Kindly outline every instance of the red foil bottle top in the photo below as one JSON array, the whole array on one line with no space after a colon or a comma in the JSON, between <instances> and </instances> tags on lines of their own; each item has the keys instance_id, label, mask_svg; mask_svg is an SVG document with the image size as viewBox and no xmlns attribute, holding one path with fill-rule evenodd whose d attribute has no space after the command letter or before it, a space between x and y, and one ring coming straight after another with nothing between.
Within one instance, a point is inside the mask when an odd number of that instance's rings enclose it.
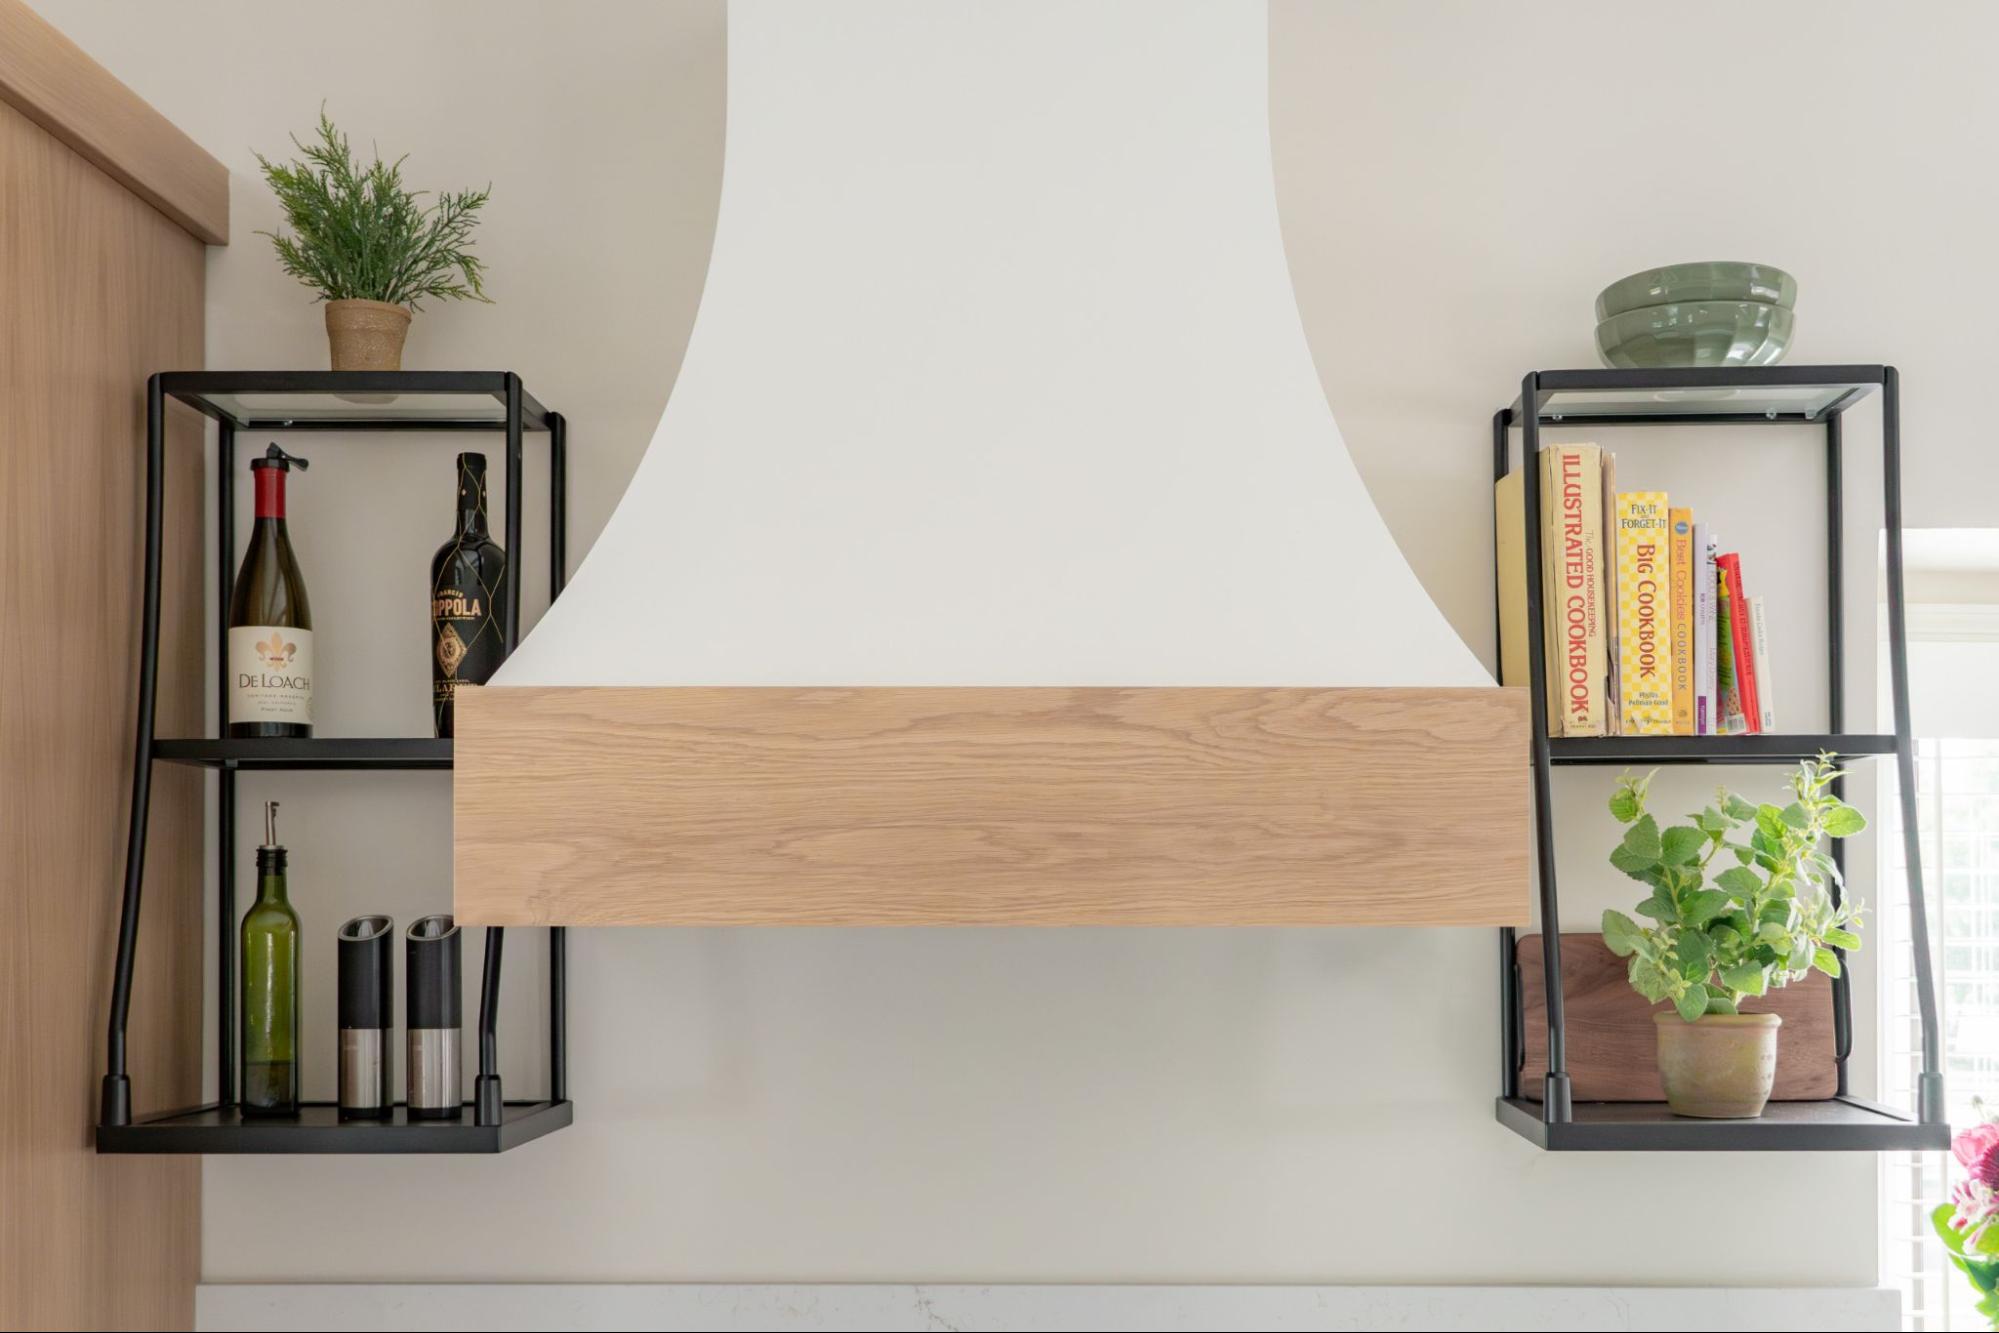
<instances>
[{"instance_id":1,"label":"red foil bottle top","mask_svg":"<svg viewBox=\"0 0 1999 1333\"><path fill-rule=\"evenodd\" d=\"M285 519L285 483L286 471L279 467L254 467L253 472L255 487L255 518L260 519Z\"/></svg>"}]
</instances>

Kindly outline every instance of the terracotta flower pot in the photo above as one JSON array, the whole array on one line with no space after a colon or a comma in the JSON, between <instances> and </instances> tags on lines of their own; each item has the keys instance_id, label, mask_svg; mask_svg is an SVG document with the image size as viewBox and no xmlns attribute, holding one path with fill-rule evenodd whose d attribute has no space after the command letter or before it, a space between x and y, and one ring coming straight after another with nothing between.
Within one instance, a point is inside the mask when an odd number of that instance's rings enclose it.
<instances>
[{"instance_id":1,"label":"terracotta flower pot","mask_svg":"<svg viewBox=\"0 0 1999 1333\"><path fill-rule=\"evenodd\" d=\"M332 369L336 371L392 371L401 369L401 357L412 311L402 306L370 300L348 299L327 302L325 308L325 321L330 345Z\"/></svg>"},{"instance_id":2,"label":"terracotta flower pot","mask_svg":"<svg viewBox=\"0 0 1999 1333\"><path fill-rule=\"evenodd\" d=\"M1689 1024L1670 1010L1654 1015L1658 1041L1657 1063L1669 1107L1677 1115L1705 1118L1754 1118L1761 1115L1773 1087L1781 1016L1774 1014L1708 1014Z\"/></svg>"}]
</instances>

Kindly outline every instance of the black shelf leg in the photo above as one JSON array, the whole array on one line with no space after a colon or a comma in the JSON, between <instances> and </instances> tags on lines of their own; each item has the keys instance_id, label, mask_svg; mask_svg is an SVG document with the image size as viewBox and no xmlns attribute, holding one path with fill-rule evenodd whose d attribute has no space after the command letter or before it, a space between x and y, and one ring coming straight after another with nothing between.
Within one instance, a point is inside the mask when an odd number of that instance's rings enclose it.
<instances>
[{"instance_id":1,"label":"black shelf leg","mask_svg":"<svg viewBox=\"0 0 1999 1333\"><path fill-rule=\"evenodd\" d=\"M1922 1030L1922 1064L1917 1086L1918 1116L1924 1124L1942 1124L1945 1118L1939 1027L1921 861L1921 846L1906 656L1906 622L1900 485L1899 376L1895 367L1883 367L1883 418L1884 496L1891 689L1897 745L1896 752L1917 998Z\"/></svg>"},{"instance_id":2,"label":"black shelf leg","mask_svg":"<svg viewBox=\"0 0 1999 1333\"><path fill-rule=\"evenodd\" d=\"M1845 730L1844 646L1843 427L1841 414L1836 411L1826 417L1826 478L1828 681L1828 732L1836 736ZM1844 949L1834 949L1842 968L1830 987L1834 1024L1834 1047L1837 1096L1849 1095L1848 1063L1853 1043L1851 979ZM1828 888L1835 906L1842 900L1846 856L1842 840L1831 840L1831 855L1838 873ZM1846 785L1842 777L1832 785L1833 795L1844 800Z\"/></svg>"},{"instance_id":3,"label":"black shelf leg","mask_svg":"<svg viewBox=\"0 0 1999 1333\"><path fill-rule=\"evenodd\" d=\"M497 1064L497 1025L505 929L491 926L486 930L479 1023L479 1072L475 1080L474 1108L476 1125L499 1125L503 1112L502 1086ZM522 548L523 394L519 377L509 373L505 380L506 479L505 549L516 557ZM517 564L508 581L503 627L505 648L509 655L519 642L521 579Z\"/></svg>"},{"instance_id":4,"label":"black shelf leg","mask_svg":"<svg viewBox=\"0 0 1999 1333\"><path fill-rule=\"evenodd\" d=\"M218 1103L225 1106L236 1102L236 997L235 859L237 772L232 764L218 769L217 824L218 919L217 924L217 1067ZM234 538L234 478L235 430L225 421L218 430L217 537L217 736L229 735L228 625L233 582Z\"/></svg>"},{"instance_id":5,"label":"black shelf leg","mask_svg":"<svg viewBox=\"0 0 1999 1333\"><path fill-rule=\"evenodd\" d=\"M127 1065L126 1036L139 921L149 807L158 661L163 493L164 398L160 378L156 374L147 381L147 469L141 657L133 781L118 943L107 1037L107 1068L101 1092L100 1123L116 1126L130 1124L132 1101Z\"/></svg>"},{"instance_id":6,"label":"black shelf leg","mask_svg":"<svg viewBox=\"0 0 1999 1333\"><path fill-rule=\"evenodd\" d=\"M1521 1063L1519 1015L1521 1002L1517 958L1517 931L1512 927L1501 927L1499 931L1500 954L1499 958L1502 1079L1500 1095L1510 1098L1518 1096ZM1502 408L1493 417L1493 475L1495 483L1502 481L1509 471L1511 411ZM1495 638L1494 677L1502 678L1503 613L1495 579L1494 610ZM1497 513L1495 509L1494 550L1498 549Z\"/></svg>"},{"instance_id":7,"label":"black shelf leg","mask_svg":"<svg viewBox=\"0 0 1999 1333\"><path fill-rule=\"evenodd\" d=\"M482 1126L497 1125L501 1122L503 1104L501 1082L497 1067L497 1016L502 966L504 927L490 927L486 930L479 1021L479 1072L475 1081L475 1124Z\"/></svg>"},{"instance_id":8,"label":"black shelf leg","mask_svg":"<svg viewBox=\"0 0 1999 1333\"><path fill-rule=\"evenodd\" d=\"M1530 716L1536 847L1548 1029L1548 1055L1542 1111L1546 1123L1566 1123L1572 1118L1571 1086L1566 1067L1564 1008L1560 960L1560 916L1557 892L1550 772L1551 765L1545 688L1530 686ZM1527 571L1525 600L1529 682L1543 682L1546 678L1542 581L1542 533L1539 505L1540 450L1539 419L1541 404L1538 375L1530 373L1523 379L1521 399L1522 455L1522 487Z\"/></svg>"},{"instance_id":9,"label":"black shelf leg","mask_svg":"<svg viewBox=\"0 0 1999 1333\"><path fill-rule=\"evenodd\" d=\"M566 1101L566 928L558 926L549 930L549 1084L551 1101ZM555 412L547 417L550 434L551 479L551 503L550 526L551 569L550 574L551 602L560 595L566 584L566 419Z\"/></svg>"}]
</instances>

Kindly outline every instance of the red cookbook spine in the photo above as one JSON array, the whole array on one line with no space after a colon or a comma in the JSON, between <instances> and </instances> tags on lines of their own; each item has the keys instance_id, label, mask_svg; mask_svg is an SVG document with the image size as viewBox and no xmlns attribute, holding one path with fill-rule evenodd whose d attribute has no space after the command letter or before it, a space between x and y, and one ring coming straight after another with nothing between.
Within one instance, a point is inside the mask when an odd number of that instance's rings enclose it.
<instances>
[{"instance_id":1,"label":"red cookbook spine","mask_svg":"<svg viewBox=\"0 0 1999 1333\"><path fill-rule=\"evenodd\" d=\"M1753 734L1761 731L1760 711L1754 663L1753 631L1747 611L1748 603L1744 594L1739 553L1730 553L1718 557L1717 566L1726 582L1732 612L1730 627L1736 681L1748 733Z\"/></svg>"}]
</instances>

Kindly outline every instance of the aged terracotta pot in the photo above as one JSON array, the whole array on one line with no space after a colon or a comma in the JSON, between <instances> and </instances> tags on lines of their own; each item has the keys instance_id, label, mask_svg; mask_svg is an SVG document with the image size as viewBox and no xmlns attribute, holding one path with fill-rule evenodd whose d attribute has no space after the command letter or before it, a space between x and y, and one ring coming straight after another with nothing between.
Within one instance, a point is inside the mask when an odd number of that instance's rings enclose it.
<instances>
[{"instance_id":1,"label":"aged terracotta pot","mask_svg":"<svg viewBox=\"0 0 1999 1333\"><path fill-rule=\"evenodd\" d=\"M400 370L402 352L411 317L410 310L402 306L370 300L349 299L326 302L325 315L333 371Z\"/></svg>"},{"instance_id":2,"label":"aged terracotta pot","mask_svg":"<svg viewBox=\"0 0 1999 1333\"><path fill-rule=\"evenodd\" d=\"M1705 1118L1754 1118L1761 1115L1773 1087L1781 1015L1772 1014L1707 1014L1690 1024L1670 1010L1654 1015L1658 1041L1657 1061L1669 1108L1677 1115Z\"/></svg>"}]
</instances>

